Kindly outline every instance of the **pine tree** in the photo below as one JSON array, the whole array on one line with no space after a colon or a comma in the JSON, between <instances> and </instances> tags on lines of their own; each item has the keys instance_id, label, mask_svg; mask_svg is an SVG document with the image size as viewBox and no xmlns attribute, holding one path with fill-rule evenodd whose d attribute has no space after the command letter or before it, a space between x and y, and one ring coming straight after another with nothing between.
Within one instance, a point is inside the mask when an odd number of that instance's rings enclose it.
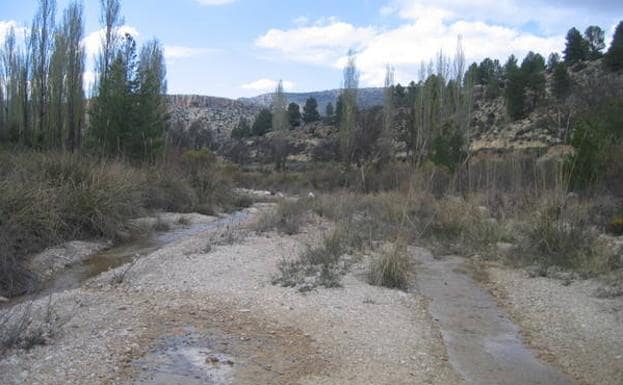
<instances>
[{"instance_id":1,"label":"pine tree","mask_svg":"<svg viewBox=\"0 0 623 385\"><path fill-rule=\"evenodd\" d=\"M262 136L271 131L272 129L272 125L273 117L270 109L264 108L258 114L255 119L252 127L252 131L253 135L258 136Z\"/></svg>"},{"instance_id":2,"label":"pine tree","mask_svg":"<svg viewBox=\"0 0 623 385\"><path fill-rule=\"evenodd\" d=\"M589 46L588 42L584 39L579 31L575 28L571 28L568 32L566 36L566 43L565 50L563 51L565 63L569 66L573 65L579 62L587 60L589 56Z\"/></svg>"},{"instance_id":3,"label":"pine tree","mask_svg":"<svg viewBox=\"0 0 623 385\"><path fill-rule=\"evenodd\" d=\"M333 104L330 102L326 105L325 114L327 118L331 118L334 116L335 112L335 110Z\"/></svg>"},{"instance_id":4,"label":"pine tree","mask_svg":"<svg viewBox=\"0 0 623 385\"><path fill-rule=\"evenodd\" d=\"M288 106L288 119L290 126L295 127L296 127L300 126L301 122L301 114L299 105L295 103L290 103Z\"/></svg>"},{"instance_id":5,"label":"pine tree","mask_svg":"<svg viewBox=\"0 0 623 385\"><path fill-rule=\"evenodd\" d=\"M558 63L555 68L552 77L552 93L554 97L560 101L564 100L569 95L571 87L571 80L567 70L567 66L563 63Z\"/></svg>"},{"instance_id":6,"label":"pine tree","mask_svg":"<svg viewBox=\"0 0 623 385\"><path fill-rule=\"evenodd\" d=\"M604 59L604 63L609 70L617 71L623 69L623 20L617 26L611 43L609 48L606 54Z\"/></svg>"},{"instance_id":7,"label":"pine tree","mask_svg":"<svg viewBox=\"0 0 623 385\"><path fill-rule=\"evenodd\" d=\"M525 110L525 90L526 86L521 72L517 64L517 60L512 54L504 66L504 73L506 80L505 94L507 111L510 117L515 120L524 116Z\"/></svg>"},{"instance_id":8,"label":"pine tree","mask_svg":"<svg viewBox=\"0 0 623 385\"><path fill-rule=\"evenodd\" d=\"M595 60L600 58L603 56L603 52L602 52L605 47L604 39L605 37L605 32L598 26L589 26L585 31L584 36L588 46L588 60Z\"/></svg>"},{"instance_id":9,"label":"pine tree","mask_svg":"<svg viewBox=\"0 0 623 385\"><path fill-rule=\"evenodd\" d=\"M309 123L314 122L320 120L320 115L318 111L318 104L315 98L311 97L307 99L303 108L303 113L302 118L305 123Z\"/></svg>"}]
</instances>

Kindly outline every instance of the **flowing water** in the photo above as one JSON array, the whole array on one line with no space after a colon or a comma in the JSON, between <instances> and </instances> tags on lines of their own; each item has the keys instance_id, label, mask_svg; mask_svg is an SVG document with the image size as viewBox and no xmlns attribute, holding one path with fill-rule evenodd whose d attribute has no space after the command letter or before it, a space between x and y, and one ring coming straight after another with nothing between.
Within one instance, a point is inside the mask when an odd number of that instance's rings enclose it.
<instances>
[{"instance_id":1,"label":"flowing water","mask_svg":"<svg viewBox=\"0 0 623 385\"><path fill-rule=\"evenodd\" d=\"M426 250L418 249L416 253L418 263L417 268L417 288L431 300L430 307L431 314L438 323L441 330L451 364L464 378L468 383L476 385L572 385L572 381L556 369L541 361L522 343L518 328L498 305L493 297L476 283L465 271L464 260L458 257L449 257L435 258Z\"/></svg>"}]
</instances>

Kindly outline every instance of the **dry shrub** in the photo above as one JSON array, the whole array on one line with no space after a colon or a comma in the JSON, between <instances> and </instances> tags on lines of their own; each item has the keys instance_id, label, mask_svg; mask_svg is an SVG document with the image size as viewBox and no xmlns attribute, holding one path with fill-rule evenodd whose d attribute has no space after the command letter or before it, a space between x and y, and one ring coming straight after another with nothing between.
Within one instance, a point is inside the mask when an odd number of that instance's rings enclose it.
<instances>
[{"instance_id":1,"label":"dry shrub","mask_svg":"<svg viewBox=\"0 0 623 385\"><path fill-rule=\"evenodd\" d=\"M259 233L275 230L283 234L292 235L298 233L305 220L310 207L310 199L296 199L298 200L284 199L278 202L276 208L263 214L258 220L254 229Z\"/></svg>"},{"instance_id":2,"label":"dry shrub","mask_svg":"<svg viewBox=\"0 0 623 385\"><path fill-rule=\"evenodd\" d=\"M412 275L412 265L408 256L406 243L402 241L397 241L388 247L384 248L376 259L372 262L369 275L370 283L374 285L400 289L407 289Z\"/></svg>"}]
</instances>

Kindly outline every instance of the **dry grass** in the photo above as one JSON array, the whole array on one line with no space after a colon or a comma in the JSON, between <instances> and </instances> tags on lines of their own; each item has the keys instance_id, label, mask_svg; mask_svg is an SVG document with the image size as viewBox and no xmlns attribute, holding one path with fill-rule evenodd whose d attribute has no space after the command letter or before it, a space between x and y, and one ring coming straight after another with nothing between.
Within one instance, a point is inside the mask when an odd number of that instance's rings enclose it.
<instances>
[{"instance_id":1,"label":"dry grass","mask_svg":"<svg viewBox=\"0 0 623 385\"><path fill-rule=\"evenodd\" d=\"M31 289L33 277L23 266L25 256L66 240L99 237L117 239L120 234L130 234L135 230L128 225L128 220L145 214L149 210L169 210L181 212L195 211L212 212L221 208L235 208L239 205L247 205L249 200L232 195L230 178L217 163L211 165L209 175L200 174L201 186L178 163L171 161L159 165L139 167L117 160L98 159L78 154L71 154L0 151L0 295L7 296L21 294Z\"/></svg>"},{"instance_id":2,"label":"dry grass","mask_svg":"<svg viewBox=\"0 0 623 385\"><path fill-rule=\"evenodd\" d=\"M369 280L371 284L390 288L403 289L408 289L412 275L412 264L408 256L406 243L398 241L381 251L380 255L372 262L369 274Z\"/></svg>"}]
</instances>

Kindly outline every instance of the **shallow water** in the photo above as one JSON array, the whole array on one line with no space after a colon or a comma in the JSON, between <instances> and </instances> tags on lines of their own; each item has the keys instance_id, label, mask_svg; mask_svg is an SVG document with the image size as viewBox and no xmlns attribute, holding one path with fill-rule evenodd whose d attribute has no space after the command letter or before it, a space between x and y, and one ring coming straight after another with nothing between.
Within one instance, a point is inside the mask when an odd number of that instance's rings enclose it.
<instances>
[{"instance_id":1,"label":"shallow water","mask_svg":"<svg viewBox=\"0 0 623 385\"><path fill-rule=\"evenodd\" d=\"M214 336L208 337L197 333L194 329L189 327L179 335L162 336L155 347L144 356L133 363L138 373L131 384L138 385L217 385L231 384L233 380L233 368L235 364L231 356L218 352L219 345L218 338Z\"/></svg>"},{"instance_id":2,"label":"shallow water","mask_svg":"<svg viewBox=\"0 0 623 385\"><path fill-rule=\"evenodd\" d=\"M518 328L498 305L493 297L466 274L463 259L456 257L443 257L437 260L427 251L417 250L417 288L431 300L430 307L431 314L439 324L447 350L450 363L464 378L468 383L478 385L569 385L573 383L569 378L554 368L536 358L533 352L523 345Z\"/></svg>"},{"instance_id":3,"label":"shallow water","mask_svg":"<svg viewBox=\"0 0 623 385\"><path fill-rule=\"evenodd\" d=\"M57 292L77 288L85 281L111 269L121 266L135 259L148 255L164 246L195 235L227 226L237 226L249 217L249 212L244 210L234 212L210 222L193 224L186 226L175 227L167 231L153 233L146 237L121 244L93 255L78 263L73 264L58 272L51 278L43 283L39 291L35 293L12 299L8 305L34 299Z\"/></svg>"}]
</instances>

